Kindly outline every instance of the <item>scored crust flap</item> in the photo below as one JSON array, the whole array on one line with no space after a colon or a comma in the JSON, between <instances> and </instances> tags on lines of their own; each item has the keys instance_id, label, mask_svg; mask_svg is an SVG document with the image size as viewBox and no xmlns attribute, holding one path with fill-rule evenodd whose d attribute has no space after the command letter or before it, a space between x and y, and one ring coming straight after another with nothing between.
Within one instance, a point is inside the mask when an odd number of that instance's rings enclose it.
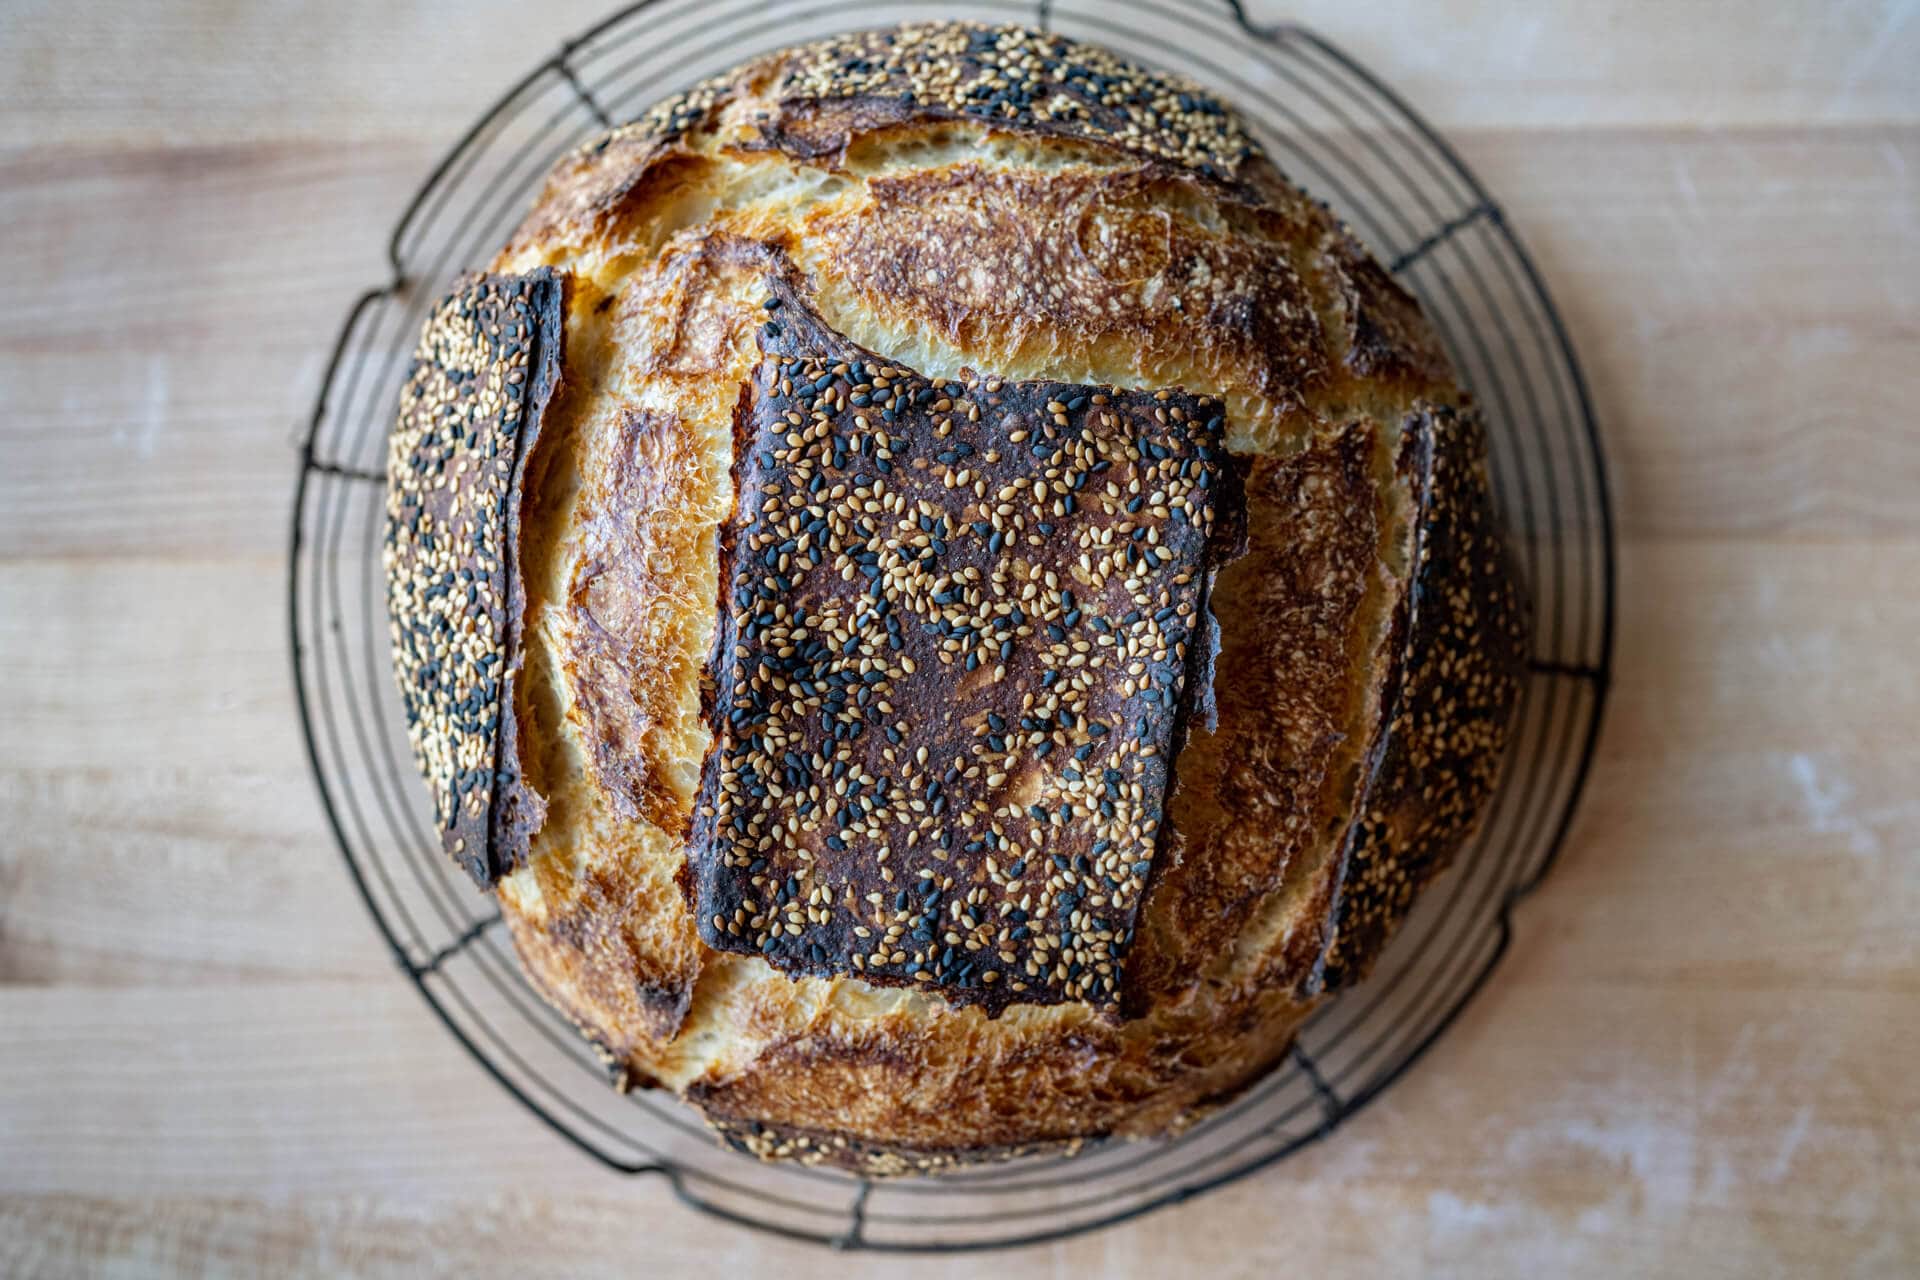
<instances>
[{"instance_id":1,"label":"scored crust flap","mask_svg":"<svg viewBox=\"0 0 1920 1280\"><path fill-rule=\"evenodd\" d=\"M546 804L522 778L513 692L521 661L520 629L525 602L518 571L519 511L525 464L547 409L560 388L569 277L545 267L525 275L468 276L433 308L426 323L402 392L390 442L384 558L396 671L413 752L430 786L442 848L484 886L524 862L531 836L543 820Z\"/></svg>"},{"instance_id":2,"label":"scored crust flap","mask_svg":"<svg viewBox=\"0 0 1920 1280\"><path fill-rule=\"evenodd\" d=\"M779 153L805 163L837 166L853 141L918 124L966 122L1002 132L1130 155L1250 196L1276 176L1255 150L1241 120L1215 97L1183 77L1143 68L1099 47L1020 27L943 22L847 33L767 55L705 80L573 151L551 172L544 190L510 242L514 247L613 227L630 197L645 202L641 181L654 162L683 152L682 142L732 112L740 121L740 151Z\"/></svg>"},{"instance_id":3,"label":"scored crust flap","mask_svg":"<svg viewBox=\"0 0 1920 1280\"><path fill-rule=\"evenodd\" d=\"M1101 144L1190 168L1215 180L1230 181L1251 149L1239 119L1189 81L1129 64L1106 50L1047 33L1017 28L944 24L849 33L800 47L779 59L779 76L766 91L774 106L757 120L763 144L803 159L842 153L853 135L915 120L966 119L1013 131Z\"/></svg>"},{"instance_id":4,"label":"scored crust flap","mask_svg":"<svg viewBox=\"0 0 1920 1280\"><path fill-rule=\"evenodd\" d=\"M1049 381L925 378L835 335L784 281L774 280L737 434L735 517L723 539L722 603L714 649L713 748L706 762L689 855L697 924L710 947L760 956L789 974L854 975L879 984L924 987L995 1014L1010 1003L1080 1002L1117 1010L1122 968L1159 843L1172 766L1193 708L1207 712L1213 644L1207 596L1215 569L1242 541L1240 476L1221 443L1225 416L1216 401L1174 390L1138 392Z\"/></svg>"},{"instance_id":5,"label":"scored crust flap","mask_svg":"<svg viewBox=\"0 0 1920 1280\"><path fill-rule=\"evenodd\" d=\"M1423 402L1404 421L1395 461L1410 541L1407 587L1397 601L1384 645L1381 705L1349 820L1333 863L1333 898L1324 920L1319 956L1301 986L1305 996L1338 989L1364 976L1426 882L1443 869L1483 816L1496 779L1524 665L1529 615L1492 509L1483 427L1475 414Z\"/></svg>"}]
</instances>

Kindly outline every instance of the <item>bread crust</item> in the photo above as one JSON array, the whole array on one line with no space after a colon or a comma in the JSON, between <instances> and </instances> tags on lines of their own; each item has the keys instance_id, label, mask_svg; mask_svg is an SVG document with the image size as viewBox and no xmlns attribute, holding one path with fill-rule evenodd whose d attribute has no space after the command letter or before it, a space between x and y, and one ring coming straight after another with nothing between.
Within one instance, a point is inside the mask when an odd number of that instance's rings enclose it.
<instances>
[{"instance_id":1,"label":"bread crust","mask_svg":"<svg viewBox=\"0 0 1920 1280\"><path fill-rule=\"evenodd\" d=\"M736 412L732 472L736 517L722 530L721 579L707 723L714 737L688 847L688 879L703 942L716 949L760 957L781 970L938 992L948 1002L987 1009L1079 999L1113 1014L1140 903L1163 840L1165 798L1190 719L1211 724L1215 628L1208 598L1218 566L1244 549L1241 468L1222 446L1223 408L1209 397L1037 380L925 379L829 331L784 268L769 278L757 360Z\"/></svg>"},{"instance_id":2,"label":"bread crust","mask_svg":"<svg viewBox=\"0 0 1920 1280\"><path fill-rule=\"evenodd\" d=\"M671 102L565 160L492 269L505 279L547 270L567 279L565 380L523 462L509 590L525 602L523 627L497 630L502 660L525 674L504 695L527 791L540 805L520 848L486 865L529 977L633 1082L675 1089L743 1150L886 1175L1176 1129L1260 1077L1325 993L1361 977L1417 894L1471 832L1492 790L1516 697L1526 632L1524 605L1490 508L1483 435L1416 305L1331 216L1280 178L1229 112L1199 90L1046 34L948 24L849 37L759 60ZM867 350L909 379L1106 385L1218 401L1244 495L1245 548L1214 579L1212 662L1188 668L1182 706L1210 694L1211 712L1170 739L1174 782L1113 998L973 999L934 981L904 989L865 979L844 955L782 968L723 941L696 911L712 825L718 625L728 612L728 540L749 526L736 495L740 446L773 291L836 351Z\"/></svg>"},{"instance_id":3,"label":"bread crust","mask_svg":"<svg viewBox=\"0 0 1920 1280\"><path fill-rule=\"evenodd\" d=\"M468 276L430 315L402 395L390 443L388 509L384 553L396 665L414 753L432 791L443 849L479 882L486 885L525 862L531 835L545 819L544 802L524 781L513 693L522 665L525 599L518 561L527 460L560 387L569 282L564 274L545 268L522 276Z\"/></svg>"}]
</instances>

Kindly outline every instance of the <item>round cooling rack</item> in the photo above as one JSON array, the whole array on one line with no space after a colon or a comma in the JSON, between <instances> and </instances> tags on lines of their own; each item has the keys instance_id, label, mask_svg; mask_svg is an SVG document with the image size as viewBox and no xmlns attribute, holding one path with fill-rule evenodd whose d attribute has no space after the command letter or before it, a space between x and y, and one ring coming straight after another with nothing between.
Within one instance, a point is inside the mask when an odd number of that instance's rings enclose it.
<instances>
[{"instance_id":1,"label":"round cooling rack","mask_svg":"<svg viewBox=\"0 0 1920 1280\"><path fill-rule=\"evenodd\" d=\"M617 1172L661 1176L683 1200L730 1221L839 1247L918 1251L988 1248L1053 1239L1124 1220L1241 1177L1322 1138L1393 1083L1441 1035L1486 980L1508 945L1510 910L1541 879L1563 841L1591 761L1611 669L1615 552L1601 445L1578 362L1544 285L1501 209L1443 140L1384 83L1325 40L1297 26L1256 27L1236 3L1117 0L856 3L656 0L628 7L567 44L509 90L436 166L389 239L390 279L357 299L338 338L304 443L292 518L289 595L292 658L302 722L321 799L354 881L409 979L473 1058L541 1120ZM591 1047L523 981L495 907L440 851L425 788L415 775L390 667L380 557L386 432L425 311L459 272L491 258L560 154L665 96L762 51L854 28L952 16L1050 27L1201 81L1239 108L1278 165L1342 216L1423 306L1488 420L1495 496L1535 603L1534 651L1506 774L1481 833L1422 899L1369 980L1317 1010L1285 1061L1237 1100L1172 1141L1094 1143L1075 1158L1039 1157L930 1177L870 1182L836 1171L764 1163L722 1147L693 1113L670 1098L615 1091Z\"/></svg>"}]
</instances>

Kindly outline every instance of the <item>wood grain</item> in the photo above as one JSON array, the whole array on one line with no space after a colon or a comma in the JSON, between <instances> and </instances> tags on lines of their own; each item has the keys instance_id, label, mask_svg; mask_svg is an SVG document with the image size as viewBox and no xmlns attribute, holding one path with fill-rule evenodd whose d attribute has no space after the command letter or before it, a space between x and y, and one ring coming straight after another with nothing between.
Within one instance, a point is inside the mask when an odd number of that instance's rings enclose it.
<instances>
[{"instance_id":1,"label":"wood grain","mask_svg":"<svg viewBox=\"0 0 1920 1280\"><path fill-rule=\"evenodd\" d=\"M1920 528L1920 432L1888 430L1920 404L1920 363L1899 357L1920 341L1920 269L1911 252L1920 208L1920 125L1709 135L1686 131L1466 132L1462 147L1510 212L1558 294L1613 432L1622 528L1628 533L1825 532ZM29 284L0 318L0 380L15 391L9 437L27 446L0 473L0 547L51 554L206 553L272 545L283 535L293 450L335 330L356 292L381 279L380 238L434 153L419 144L264 143L144 152L113 148L0 154L0 223L19 229L0 241L0 274ZM167 252L128 258L123 230L131 208L144 211ZM289 279L286 260L312 266ZM200 478L220 479L212 502Z\"/></svg>"},{"instance_id":2,"label":"wood grain","mask_svg":"<svg viewBox=\"0 0 1920 1280\"><path fill-rule=\"evenodd\" d=\"M1920 748L1920 359L1920 5L1855 3L1734 9L1604 4L1337 6L1313 0L1294 11L1384 71L1453 135L1536 254L1580 346L1607 434L1623 536L1618 681L1589 796L1560 867L1520 913L1514 949L1494 982L1426 1061L1332 1141L1252 1179L1134 1225L990 1261L1007 1275L1914 1275L1920 1262ZM806 1277L864 1272L858 1261L722 1227L680 1206L660 1184L614 1178L537 1125L476 1069L397 976L330 847L297 739L283 643L283 548L297 431L346 303L381 274L380 238L423 171L479 106L606 2L307 5L181 0L111 9L13 3L0 14L0 404L0 1274L580 1274L725 1268ZM886 1261L889 1274L975 1275L980 1260Z\"/></svg>"},{"instance_id":3,"label":"wood grain","mask_svg":"<svg viewBox=\"0 0 1920 1280\"><path fill-rule=\"evenodd\" d=\"M508 84L619 6L606 0L548 0L534 13L516 0L473 0L465 4L337 0L319 17L302 0L262 0L246 5L194 0L162 6L74 6L55 0L15 0L0 20L10 75L0 83L0 144L43 140L184 143L294 137L325 140L454 136ZM1336 0L1249 0L1248 9L1259 21L1297 20L1328 36L1370 65L1393 70L1395 84L1444 128L1680 125L1688 128L1912 122L1920 116L1911 76L1920 52L1920 12L1902 0L1823 4L1650 6L1639 0L1550 5L1519 13L1501 0L1451 0L1439 11L1419 0L1388 0L1359 7ZM1059 0L1061 12L1096 9L1093 0Z\"/></svg>"}]
</instances>

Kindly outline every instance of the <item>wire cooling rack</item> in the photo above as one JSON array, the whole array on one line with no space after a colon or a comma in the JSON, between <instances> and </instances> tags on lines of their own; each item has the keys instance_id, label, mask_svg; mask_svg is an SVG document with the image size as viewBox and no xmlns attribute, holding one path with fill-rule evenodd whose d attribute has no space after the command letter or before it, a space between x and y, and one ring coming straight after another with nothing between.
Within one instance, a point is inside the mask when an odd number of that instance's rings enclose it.
<instances>
[{"instance_id":1,"label":"wire cooling rack","mask_svg":"<svg viewBox=\"0 0 1920 1280\"><path fill-rule=\"evenodd\" d=\"M1601 443L1575 354L1543 283L1502 210L1451 149L1390 87L1325 40L1297 26L1256 27L1237 3L1119 0L854 3L654 0L624 9L566 44L505 93L429 174L387 244L391 277L355 301L334 349L303 445L290 534L290 645L302 722L321 799L353 879L408 979L481 1066L543 1122L616 1172L662 1178L685 1201L733 1222L840 1247L931 1252L1033 1243L1119 1222L1246 1175L1322 1138L1395 1082L1444 1031L1487 979L1509 943L1509 913L1547 871L1564 838L1592 758L1611 668L1615 554ZM840 31L920 18L959 16L1048 27L1191 76L1239 106L1280 167L1339 212L1423 305L1489 421L1495 494L1536 604L1534 655L1505 779L1481 834L1423 899L1368 981L1326 1005L1307 1023L1288 1059L1242 1097L1173 1141L1096 1143L1074 1158L1042 1157L928 1178L870 1182L831 1170L764 1164L719 1146L697 1118L670 1098L615 1091L591 1048L523 982L494 906L440 853L425 789L414 773L389 665L380 557L386 431L424 312L461 270L485 262L508 234L557 155L668 94L761 51Z\"/></svg>"}]
</instances>

